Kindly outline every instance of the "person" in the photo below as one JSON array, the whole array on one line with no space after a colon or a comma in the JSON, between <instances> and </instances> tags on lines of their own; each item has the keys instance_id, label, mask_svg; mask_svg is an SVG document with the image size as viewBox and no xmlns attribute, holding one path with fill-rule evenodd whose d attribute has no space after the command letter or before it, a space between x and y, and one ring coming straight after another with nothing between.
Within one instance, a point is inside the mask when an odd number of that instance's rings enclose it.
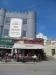
<instances>
[{"instance_id":1,"label":"person","mask_svg":"<svg viewBox=\"0 0 56 75\"><path fill-rule=\"evenodd\" d=\"M37 57L35 53L33 57L32 55L32 57L35 63L37 59Z\"/></svg>"},{"instance_id":2,"label":"person","mask_svg":"<svg viewBox=\"0 0 56 75\"><path fill-rule=\"evenodd\" d=\"M42 59L40 52L38 55L38 61L41 61Z\"/></svg>"},{"instance_id":3,"label":"person","mask_svg":"<svg viewBox=\"0 0 56 75\"><path fill-rule=\"evenodd\" d=\"M12 54L11 52L11 57L12 61L16 61L16 53L14 51Z\"/></svg>"},{"instance_id":4,"label":"person","mask_svg":"<svg viewBox=\"0 0 56 75\"><path fill-rule=\"evenodd\" d=\"M11 53L8 53L8 58L10 62L11 60Z\"/></svg>"},{"instance_id":5,"label":"person","mask_svg":"<svg viewBox=\"0 0 56 75\"><path fill-rule=\"evenodd\" d=\"M19 59L19 53L16 53L16 60L18 63Z\"/></svg>"},{"instance_id":6,"label":"person","mask_svg":"<svg viewBox=\"0 0 56 75\"><path fill-rule=\"evenodd\" d=\"M5 62L8 62L8 53L5 53Z\"/></svg>"}]
</instances>

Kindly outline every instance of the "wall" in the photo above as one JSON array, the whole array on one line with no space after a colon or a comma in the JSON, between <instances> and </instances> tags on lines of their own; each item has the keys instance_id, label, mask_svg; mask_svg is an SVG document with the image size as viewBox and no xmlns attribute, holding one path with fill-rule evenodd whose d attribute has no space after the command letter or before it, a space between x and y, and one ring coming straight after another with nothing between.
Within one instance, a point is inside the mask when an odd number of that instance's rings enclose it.
<instances>
[{"instance_id":1,"label":"wall","mask_svg":"<svg viewBox=\"0 0 56 75\"><path fill-rule=\"evenodd\" d=\"M2 35L3 33L2 37L8 36L6 37L8 37L9 30L10 24L11 17L12 18L21 18L24 22L24 19L27 19L27 23L22 25L22 39L24 37L31 38L35 38L36 32L36 28L35 30L36 26L36 17L35 12L29 12L31 11L27 12L23 12L25 13L19 12L6 12L5 16L5 20L3 30L3 31ZM26 32L26 36L23 35L24 30ZM7 21L7 22L6 23L6 21Z\"/></svg>"}]
</instances>

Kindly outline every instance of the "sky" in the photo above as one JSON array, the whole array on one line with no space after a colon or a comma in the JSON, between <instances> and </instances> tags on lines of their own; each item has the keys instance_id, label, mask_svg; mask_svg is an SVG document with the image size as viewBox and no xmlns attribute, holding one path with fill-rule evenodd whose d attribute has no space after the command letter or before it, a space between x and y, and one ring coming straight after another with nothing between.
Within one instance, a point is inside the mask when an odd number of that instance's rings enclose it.
<instances>
[{"instance_id":1,"label":"sky","mask_svg":"<svg viewBox=\"0 0 56 75\"><path fill-rule=\"evenodd\" d=\"M36 29L36 33L40 33L40 32L47 36L49 38L56 38L56 0L0 0L0 8L4 8L8 10L9 11L13 12L18 11L24 12L27 11L25 12L30 11L34 11L38 14L36 16L37 18Z\"/></svg>"}]
</instances>

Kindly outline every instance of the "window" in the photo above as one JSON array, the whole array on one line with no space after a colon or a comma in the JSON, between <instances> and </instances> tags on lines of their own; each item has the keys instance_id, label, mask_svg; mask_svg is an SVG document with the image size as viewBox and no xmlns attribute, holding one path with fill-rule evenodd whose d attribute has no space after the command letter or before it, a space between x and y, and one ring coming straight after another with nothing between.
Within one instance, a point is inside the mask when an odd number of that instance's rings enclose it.
<instances>
[{"instance_id":1,"label":"window","mask_svg":"<svg viewBox=\"0 0 56 75\"><path fill-rule=\"evenodd\" d=\"M0 37L2 34L2 28L4 27L0 26Z\"/></svg>"},{"instance_id":2,"label":"window","mask_svg":"<svg viewBox=\"0 0 56 75\"><path fill-rule=\"evenodd\" d=\"M23 37L26 37L26 31L23 31L22 34Z\"/></svg>"},{"instance_id":3,"label":"window","mask_svg":"<svg viewBox=\"0 0 56 75\"><path fill-rule=\"evenodd\" d=\"M4 29L4 36L8 36L8 29Z\"/></svg>"},{"instance_id":4,"label":"window","mask_svg":"<svg viewBox=\"0 0 56 75\"><path fill-rule=\"evenodd\" d=\"M6 25L7 24L10 23L10 17L6 17L5 20Z\"/></svg>"},{"instance_id":5,"label":"window","mask_svg":"<svg viewBox=\"0 0 56 75\"><path fill-rule=\"evenodd\" d=\"M27 24L27 19L23 19L23 24Z\"/></svg>"}]
</instances>

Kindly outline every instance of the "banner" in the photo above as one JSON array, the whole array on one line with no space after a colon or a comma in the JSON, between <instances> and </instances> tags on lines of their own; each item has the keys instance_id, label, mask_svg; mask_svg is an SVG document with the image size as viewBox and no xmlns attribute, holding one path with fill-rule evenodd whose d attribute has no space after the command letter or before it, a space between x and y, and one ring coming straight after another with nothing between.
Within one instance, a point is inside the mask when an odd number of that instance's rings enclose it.
<instances>
[{"instance_id":1,"label":"banner","mask_svg":"<svg viewBox=\"0 0 56 75\"><path fill-rule=\"evenodd\" d=\"M13 37L16 38L21 37L22 25L22 19L16 18L12 18L10 23L9 36L9 37Z\"/></svg>"}]
</instances>

